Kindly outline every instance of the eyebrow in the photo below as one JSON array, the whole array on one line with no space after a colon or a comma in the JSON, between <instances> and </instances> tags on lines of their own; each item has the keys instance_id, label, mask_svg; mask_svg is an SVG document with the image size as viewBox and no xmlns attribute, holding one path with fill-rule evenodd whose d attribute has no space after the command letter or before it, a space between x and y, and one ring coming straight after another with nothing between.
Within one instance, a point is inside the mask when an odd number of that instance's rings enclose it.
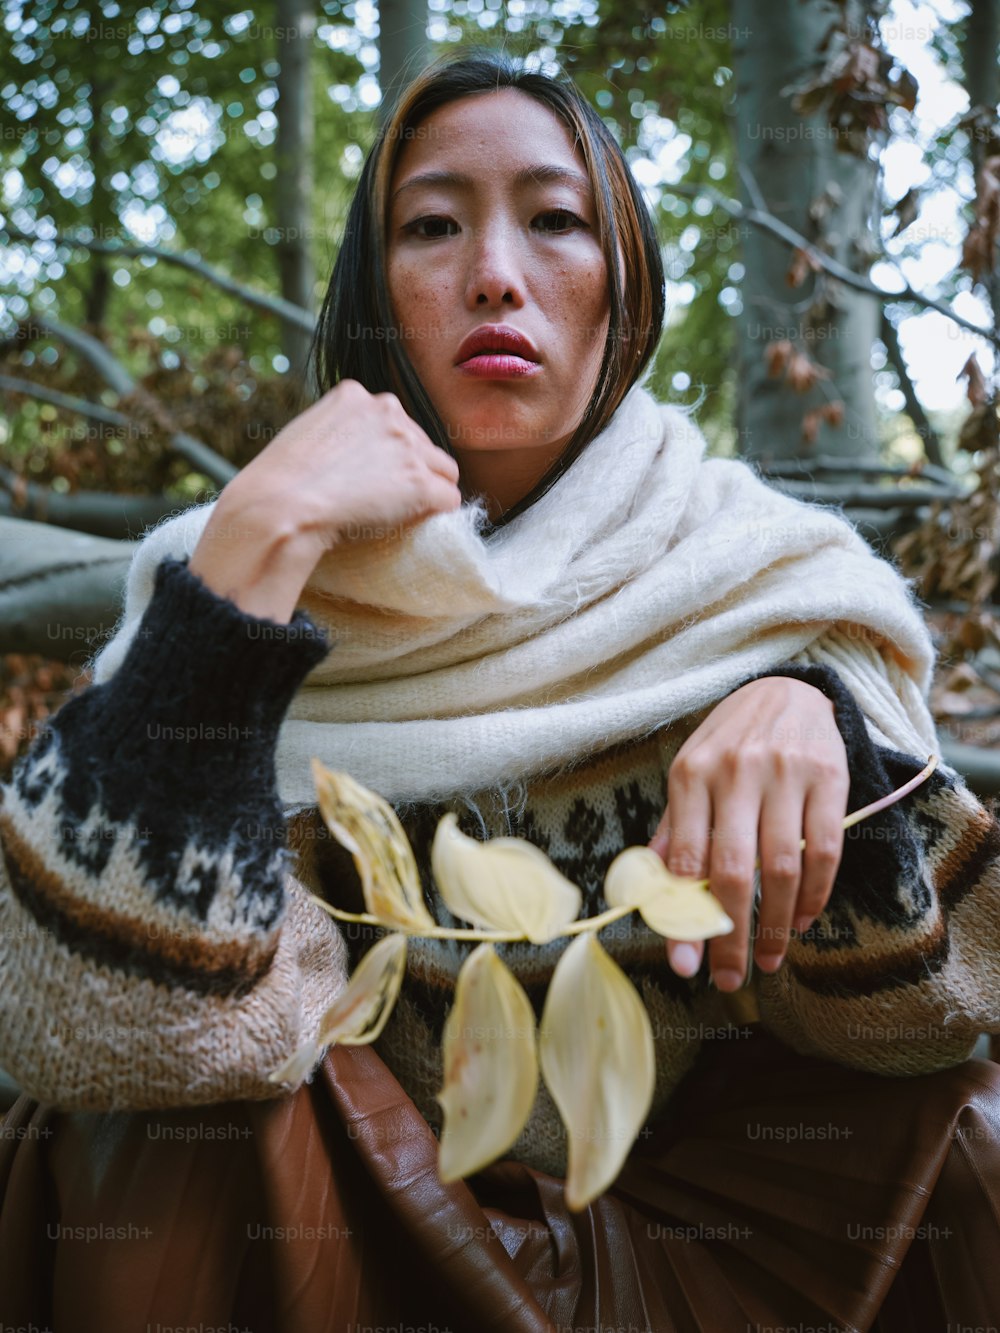
<instances>
[{"instance_id":1,"label":"eyebrow","mask_svg":"<svg viewBox=\"0 0 1000 1333\"><path fill-rule=\"evenodd\" d=\"M513 177L514 188L523 188L527 186L554 182L574 185L585 190L590 191L590 181L586 176L577 171L558 165L541 164L519 170ZM474 178L461 173L444 170L433 170L414 175L395 191L392 197L393 203L405 190L418 185L438 185L467 188L475 183Z\"/></svg>"}]
</instances>

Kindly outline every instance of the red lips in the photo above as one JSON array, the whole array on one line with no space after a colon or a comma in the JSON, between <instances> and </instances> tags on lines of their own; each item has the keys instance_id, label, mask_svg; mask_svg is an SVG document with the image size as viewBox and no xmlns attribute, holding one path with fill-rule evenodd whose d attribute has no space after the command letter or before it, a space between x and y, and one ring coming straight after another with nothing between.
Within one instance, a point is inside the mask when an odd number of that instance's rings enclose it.
<instances>
[{"instance_id":1,"label":"red lips","mask_svg":"<svg viewBox=\"0 0 1000 1333\"><path fill-rule=\"evenodd\" d=\"M533 362L538 362L538 355L532 343L525 336L509 325L497 324L484 324L471 331L462 342L458 350L455 363L457 365L476 355L488 352L496 352L512 354Z\"/></svg>"}]
</instances>

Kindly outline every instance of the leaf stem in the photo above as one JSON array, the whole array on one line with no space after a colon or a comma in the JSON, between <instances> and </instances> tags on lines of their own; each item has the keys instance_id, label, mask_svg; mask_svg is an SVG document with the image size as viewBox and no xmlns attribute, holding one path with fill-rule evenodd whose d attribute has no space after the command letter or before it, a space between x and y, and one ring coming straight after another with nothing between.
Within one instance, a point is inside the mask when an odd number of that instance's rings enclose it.
<instances>
[{"instance_id":1,"label":"leaf stem","mask_svg":"<svg viewBox=\"0 0 1000 1333\"><path fill-rule=\"evenodd\" d=\"M437 927L416 929L366 913L355 913L336 908L317 895L310 894L311 899L331 916L339 920L355 922L391 929L419 937L486 942L524 942L528 937L515 931L491 931L482 929ZM924 769L896 790L845 817L842 826L845 830L902 799L928 778L939 763L940 757L935 755L930 757ZM581 919L568 924L554 939L598 931L605 926L638 909L634 906L621 906L608 909L595 917ZM692 885L707 890L710 880L691 880ZM803 838L799 845L803 850L807 843ZM760 867L759 858L754 865Z\"/></svg>"}]
</instances>

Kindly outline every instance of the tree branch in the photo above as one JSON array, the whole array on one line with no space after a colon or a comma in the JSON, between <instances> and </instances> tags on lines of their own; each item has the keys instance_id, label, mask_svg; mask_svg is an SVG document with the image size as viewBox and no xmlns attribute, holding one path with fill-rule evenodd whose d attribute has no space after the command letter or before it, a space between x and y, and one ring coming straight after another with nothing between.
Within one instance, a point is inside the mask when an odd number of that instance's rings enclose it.
<instances>
[{"instance_id":1,"label":"tree branch","mask_svg":"<svg viewBox=\"0 0 1000 1333\"><path fill-rule=\"evenodd\" d=\"M29 316L29 326L43 330L49 335L63 342L84 359L116 393L124 397L135 392L137 386L133 378L107 348L96 338L80 329L64 323L52 316L33 314Z\"/></svg>"},{"instance_id":2,"label":"tree branch","mask_svg":"<svg viewBox=\"0 0 1000 1333\"><path fill-rule=\"evenodd\" d=\"M954 485L954 475L945 467L939 467L932 464L925 465L917 472L905 465L885 464L858 459L847 459L822 455L817 455L809 458L796 458L780 459L768 463L767 470L773 476L794 476L801 473L826 472L841 472L873 476L918 477L925 480L936 480L947 486Z\"/></svg>"},{"instance_id":3,"label":"tree branch","mask_svg":"<svg viewBox=\"0 0 1000 1333\"><path fill-rule=\"evenodd\" d=\"M25 479L7 467L0 465L0 515L120 540L134 540L138 532L189 506L185 502L162 495L147 496L96 491L85 491L64 494Z\"/></svg>"},{"instance_id":4,"label":"tree branch","mask_svg":"<svg viewBox=\"0 0 1000 1333\"><path fill-rule=\"evenodd\" d=\"M49 237L41 237L6 226L3 230L12 239L33 244L43 241L87 250L95 254L116 256L122 258L138 258L151 257L195 273L223 291L236 297L248 305L275 316L284 322L311 333L315 326L315 320L309 311L286 300L253 290L217 270L199 258L147 245L114 245L57 232Z\"/></svg>"},{"instance_id":5,"label":"tree branch","mask_svg":"<svg viewBox=\"0 0 1000 1333\"><path fill-rule=\"evenodd\" d=\"M0 389L21 394L106 424L124 428L134 432L149 433L147 428L113 409L65 394L35 382L0 374Z\"/></svg>"},{"instance_id":6,"label":"tree branch","mask_svg":"<svg viewBox=\"0 0 1000 1333\"><path fill-rule=\"evenodd\" d=\"M941 486L901 489L861 485L848 489L829 483L801 483L785 478L775 478L775 486L796 498L818 503L830 503L849 508L915 509L933 502L964 498L965 492L957 488Z\"/></svg>"},{"instance_id":7,"label":"tree branch","mask_svg":"<svg viewBox=\"0 0 1000 1333\"><path fill-rule=\"evenodd\" d=\"M71 347L83 357L120 396L142 395L162 413L163 409L152 397L138 386L129 373L105 346L91 335L49 316L31 315L31 323ZM172 431L167 426L169 446L212 480L224 486L239 470L200 441L182 431Z\"/></svg>"},{"instance_id":8,"label":"tree branch","mask_svg":"<svg viewBox=\"0 0 1000 1333\"><path fill-rule=\"evenodd\" d=\"M944 464L939 437L931 425L917 396L903 356L896 328L883 308L880 333L890 361L896 372L905 401L907 412L923 443L927 457L931 463L939 467Z\"/></svg>"},{"instance_id":9,"label":"tree branch","mask_svg":"<svg viewBox=\"0 0 1000 1333\"><path fill-rule=\"evenodd\" d=\"M749 208L706 185L689 185L679 182L662 187L667 191L689 197L705 196L736 220L745 221L771 234L793 248L802 250L818 267L853 289L876 297L882 301L909 302L940 313L962 328L988 341L1000 349L1000 332L975 324L961 316L944 303L917 291L906 281L900 291L888 291L853 271L819 249L811 242L768 212L754 208Z\"/></svg>"}]
</instances>

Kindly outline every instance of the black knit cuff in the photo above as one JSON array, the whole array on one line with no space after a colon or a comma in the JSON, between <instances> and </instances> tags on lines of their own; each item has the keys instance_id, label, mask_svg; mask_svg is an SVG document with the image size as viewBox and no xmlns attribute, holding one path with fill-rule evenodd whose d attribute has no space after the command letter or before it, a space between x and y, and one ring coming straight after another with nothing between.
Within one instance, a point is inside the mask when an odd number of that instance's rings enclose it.
<instances>
[{"instance_id":1,"label":"black knit cuff","mask_svg":"<svg viewBox=\"0 0 1000 1333\"><path fill-rule=\"evenodd\" d=\"M77 774L100 775L100 785L114 787L127 807L129 784L170 794L173 801L229 790L247 780L273 794L273 754L284 713L306 675L329 651L329 641L304 612L297 611L289 625L249 615L207 587L181 560L164 559L156 570L155 589L122 662L112 677L68 699L48 724L60 732L65 755Z\"/></svg>"},{"instance_id":2,"label":"black knit cuff","mask_svg":"<svg viewBox=\"0 0 1000 1333\"><path fill-rule=\"evenodd\" d=\"M115 676L65 704L60 716L87 701L92 714L89 732L99 732L101 750L112 748L119 762L142 755L151 760L159 751L176 772L252 768L269 759L288 705L309 671L330 652L330 641L305 613L297 609L289 624L251 615L212 590L180 560L165 557L156 570L154 592Z\"/></svg>"}]
</instances>

